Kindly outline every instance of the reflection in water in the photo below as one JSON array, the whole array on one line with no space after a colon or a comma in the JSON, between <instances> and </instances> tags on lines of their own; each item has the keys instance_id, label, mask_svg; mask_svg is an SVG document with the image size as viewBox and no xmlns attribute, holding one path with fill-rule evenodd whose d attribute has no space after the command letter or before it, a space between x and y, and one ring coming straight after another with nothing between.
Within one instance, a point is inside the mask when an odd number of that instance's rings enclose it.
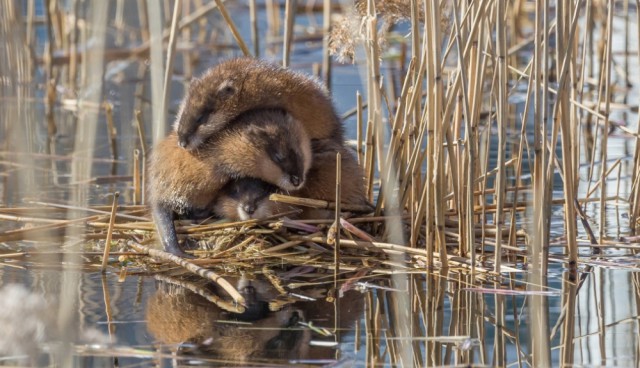
<instances>
[{"instance_id":1,"label":"reflection in water","mask_svg":"<svg viewBox=\"0 0 640 368\"><path fill-rule=\"evenodd\" d=\"M247 311L241 314L224 311L201 296L189 291L170 285L166 282L159 282L157 291L149 301L146 312L148 329L167 349L177 355L178 359L192 360L196 359L211 363L239 364L256 363L283 364L306 361L326 361L327 357L339 355L320 345L337 346L334 339L353 334L353 329L362 312L362 299L358 292L347 292L340 302L340 309L334 312L334 306L321 298L315 301L294 301L283 306L274 303L280 293L266 280L248 280L241 278L238 283L238 288L247 300ZM321 296L327 290L317 289L305 289L303 293ZM338 337L330 333L337 326ZM330 336L321 336L317 332L324 332ZM336 313L340 319L335 323Z\"/></svg>"},{"instance_id":2,"label":"reflection in water","mask_svg":"<svg viewBox=\"0 0 640 368\"><path fill-rule=\"evenodd\" d=\"M8 284L0 289L0 324L2 328L2 334L0 334L0 357L4 358L0 362L16 363L31 366L43 366L59 361L65 357L59 355L60 347L60 342L65 334L56 321L56 315L51 312L57 304L53 297L48 301L42 294L29 291L24 286L17 284ZM104 349L108 347L111 342L110 338L92 326L80 331L78 340L87 345ZM98 362L99 358L93 361Z\"/></svg>"}]
</instances>

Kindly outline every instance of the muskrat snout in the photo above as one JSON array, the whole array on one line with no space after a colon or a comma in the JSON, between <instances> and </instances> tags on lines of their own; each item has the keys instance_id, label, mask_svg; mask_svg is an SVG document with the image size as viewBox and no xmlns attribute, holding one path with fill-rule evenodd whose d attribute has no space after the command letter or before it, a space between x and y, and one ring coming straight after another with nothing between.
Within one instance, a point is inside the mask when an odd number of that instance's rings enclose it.
<instances>
[{"instance_id":1,"label":"muskrat snout","mask_svg":"<svg viewBox=\"0 0 640 368\"><path fill-rule=\"evenodd\" d=\"M256 210L257 209L255 204L244 204L242 207L243 211L247 213L248 215L252 215Z\"/></svg>"},{"instance_id":2,"label":"muskrat snout","mask_svg":"<svg viewBox=\"0 0 640 368\"><path fill-rule=\"evenodd\" d=\"M188 139L185 137L180 137L178 141L179 141L179 146L186 149L188 145Z\"/></svg>"},{"instance_id":3,"label":"muskrat snout","mask_svg":"<svg viewBox=\"0 0 640 368\"><path fill-rule=\"evenodd\" d=\"M290 181L293 186L295 187L299 187L301 183L301 180L299 176L297 175L291 175L290 177Z\"/></svg>"}]
</instances>

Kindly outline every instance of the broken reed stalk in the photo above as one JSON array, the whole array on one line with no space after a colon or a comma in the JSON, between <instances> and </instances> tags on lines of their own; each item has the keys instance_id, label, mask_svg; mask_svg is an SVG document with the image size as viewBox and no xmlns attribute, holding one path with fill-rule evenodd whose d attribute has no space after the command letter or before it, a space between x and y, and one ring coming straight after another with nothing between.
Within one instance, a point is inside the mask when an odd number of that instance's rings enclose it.
<instances>
[{"instance_id":1,"label":"broken reed stalk","mask_svg":"<svg viewBox=\"0 0 640 368\"><path fill-rule=\"evenodd\" d=\"M227 281L222 277L213 271L198 266L170 253L148 247L139 243L134 242L130 242L129 245L136 250L143 253L164 261L172 262L191 272L216 283L228 293L237 304L246 305L244 297Z\"/></svg>"},{"instance_id":2,"label":"broken reed stalk","mask_svg":"<svg viewBox=\"0 0 640 368\"><path fill-rule=\"evenodd\" d=\"M135 110L134 113L141 151L141 156L140 160L141 166L139 171L141 174L141 179L140 188L145 188L146 182L146 160L148 149L145 133L144 124L142 120L141 114L141 110ZM145 203L145 197L144 190L140 190L140 198L139 196L140 203Z\"/></svg>"},{"instance_id":3,"label":"broken reed stalk","mask_svg":"<svg viewBox=\"0 0 640 368\"><path fill-rule=\"evenodd\" d=\"M143 159L145 158L148 151L148 147L146 141L145 131L144 126L141 115L141 111L137 109L134 113L136 124L138 135L140 146L142 150L142 155Z\"/></svg>"},{"instance_id":4,"label":"broken reed stalk","mask_svg":"<svg viewBox=\"0 0 640 368\"><path fill-rule=\"evenodd\" d=\"M77 219L68 220L58 223L54 223L45 225L23 228L15 230L4 231L0 236L0 242L17 241L27 239L31 239L50 236L54 230L62 231L70 226L84 223L85 222L98 220L101 216L96 215Z\"/></svg>"},{"instance_id":5,"label":"broken reed stalk","mask_svg":"<svg viewBox=\"0 0 640 368\"><path fill-rule=\"evenodd\" d=\"M101 268L101 272L105 274L108 261L110 248L114 226L115 221L119 195L119 192L115 192L113 195L113 201L112 206L111 215L109 219L109 224L106 236L105 245L103 257Z\"/></svg>"},{"instance_id":6,"label":"broken reed stalk","mask_svg":"<svg viewBox=\"0 0 640 368\"><path fill-rule=\"evenodd\" d=\"M107 126L107 135L110 144L110 148L111 158L115 160L117 157L117 132L114 125L113 116L113 104L106 102L103 105L104 107Z\"/></svg>"},{"instance_id":7,"label":"broken reed stalk","mask_svg":"<svg viewBox=\"0 0 640 368\"><path fill-rule=\"evenodd\" d=\"M134 149L133 156L133 198L133 204L136 205L141 203L141 186L140 163L140 149Z\"/></svg>"},{"instance_id":8,"label":"broken reed stalk","mask_svg":"<svg viewBox=\"0 0 640 368\"><path fill-rule=\"evenodd\" d=\"M332 210L336 209L337 205L336 203L323 200L304 198L280 194L270 194L269 200L299 206L322 209ZM341 203L339 206L342 211L350 211L364 213L368 213L372 211L372 208L368 205Z\"/></svg>"},{"instance_id":9,"label":"broken reed stalk","mask_svg":"<svg viewBox=\"0 0 640 368\"><path fill-rule=\"evenodd\" d=\"M156 274L154 279L164 282L182 287L189 290L211 302L223 310L232 313L245 313L245 307L237 304L233 304L226 301L217 296L217 295L206 289L198 286L193 283L165 275Z\"/></svg>"},{"instance_id":10,"label":"broken reed stalk","mask_svg":"<svg viewBox=\"0 0 640 368\"><path fill-rule=\"evenodd\" d=\"M231 31L234 38L245 56L252 56L245 42L227 10L222 0L214 0L222 16L229 27L230 31Z\"/></svg>"},{"instance_id":11,"label":"broken reed stalk","mask_svg":"<svg viewBox=\"0 0 640 368\"><path fill-rule=\"evenodd\" d=\"M115 329L115 325L113 322L113 316L111 304L111 300L106 276L103 272L101 279L101 284L103 292L103 298L105 306L105 314L107 318L108 331L109 337L110 342L113 343L114 339Z\"/></svg>"}]
</instances>

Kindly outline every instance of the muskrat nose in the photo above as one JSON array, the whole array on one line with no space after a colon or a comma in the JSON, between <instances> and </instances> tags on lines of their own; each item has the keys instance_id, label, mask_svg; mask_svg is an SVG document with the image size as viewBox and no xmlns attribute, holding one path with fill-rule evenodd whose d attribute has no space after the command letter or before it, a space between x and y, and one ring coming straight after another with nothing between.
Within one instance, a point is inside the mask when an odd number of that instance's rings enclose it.
<instances>
[{"instance_id":1,"label":"muskrat nose","mask_svg":"<svg viewBox=\"0 0 640 368\"><path fill-rule=\"evenodd\" d=\"M300 185L301 181L299 176L295 175L291 175L290 178L290 180L293 186L298 187Z\"/></svg>"},{"instance_id":2,"label":"muskrat nose","mask_svg":"<svg viewBox=\"0 0 640 368\"><path fill-rule=\"evenodd\" d=\"M185 148L187 147L188 143L188 139L186 138L179 138L179 143L180 147Z\"/></svg>"},{"instance_id":3,"label":"muskrat nose","mask_svg":"<svg viewBox=\"0 0 640 368\"><path fill-rule=\"evenodd\" d=\"M256 210L256 206L252 204L244 204L242 208L246 213L250 215L254 213Z\"/></svg>"}]
</instances>

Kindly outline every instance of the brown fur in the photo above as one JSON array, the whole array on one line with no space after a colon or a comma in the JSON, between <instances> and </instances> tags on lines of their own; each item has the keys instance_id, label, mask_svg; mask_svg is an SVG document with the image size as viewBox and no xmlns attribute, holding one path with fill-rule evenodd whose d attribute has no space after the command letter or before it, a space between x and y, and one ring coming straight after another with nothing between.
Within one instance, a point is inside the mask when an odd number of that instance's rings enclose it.
<instances>
[{"instance_id":1,"label":"brown fur","mask_svg":"<svg viewBox=\"0 0 640 368\"><path fill-rule=\"evenodd\" d=\"M264 363L268 357L270 365L284 365L291 359L324 359L332 353L327 348L310 345L311 333L309 329L300 329L298 325L289 326L295 313L299 320L310 322L319 327L332 327L335 319L333 304L324 301L325 288L315 287L301 289L301 294L318 296L318 301L305 302L301 301L276 311L267 311L266 315L251 319L251 326L220 322L236 320L238 316L221 310L213 304L202 297L185 290L167 291L161 289L149 298L146 309L147 328L157 343L175 346L178 351L176 358L192 359L200 357L206 358L210 365L215 357L223 359L227 366L237 364L250 365ZM357 320L362 317L364 307L362 294L355 291L346 291L339 304L338 323L343 330L352 330ZM279 294L267 280L258 278L249 282L255 290L254 302L267 303L275 299ZM227 278L242 294L246 296L246 281ZM184 348L191 346L191 352Z\"/></svg>"},{"instance_id":2,"label":"brown fur","mask_svg":"<svg viewBox=\"0 0 640 368\"><path fill-rule=\"evenodd\" d=\"M311 164L311 155L310 142L302 126L283 111L275 110L258 110L241 116L219 134L205 142L200 148L192 152L178 147L176 134L171 134L154 148L148 163L148 198L160 240L165 250L177 255L185 255L179 244L174 223L175 214L188 215L209 210L219 190L223 188L227 182L235 178L249 176L256 177L285 189L295 189L303 186L307 171Z\"/></svg>"},{"instance_id":3,"label":"brown fur","mask_svg":"<svg viewBox=\"0 0 640 368\"><path fill-rule=\"evenodd\" d=\"M311 77L265 61L246 57L225 61L209 69L201 78L193 80L185 97L174 126L181 146L191 150L196 149L210 137L220 131L238 116L247 111L256 109L273 108L284 109L302 124L310 139L331 139L342 144L343 136L343 128L334 108L328 92L320 82Z\"/></svg>"},{"instance_id":4,"label":"brown fur","mask_svg":"<svg viewBox=\"0 0 640 368\"><path fill-rule=\"evenodd\" d=\"M219 190L232 178L243 176L254 176L287 190L294 187L283 168L290 165L289 174L301 171L300 180L305 180L301 170L307 171L311 163L310 143L304 131L296 121L287 118L285 114L279 111L264 110L244 115L231 126L192 153L178 147L176 134L171 134L154 148L149 161L149 177L148 194L150 203L162 203L169 206L177 213L183 213L192 208L205 208L209 206ZM269 152L276 149L284 153L281 166L277 164ZM296 168L295 161L301 161Z\"/></svg>"},{"instance_id":5,"label":"brown fur","mask_svg":"<svg viewBox=\"0 0 640 368\"><path fill-rule=\"evenodd\" d=\"M319 199L335 203L336 159L336 152L341 152L341 203L363 205L368 204L364 190L363 172L351 150L329 140L313 141L313 163L307 175L306 183L301 189L296 191L284 192L262 181L251 178L244 178L231 182L222 190L213 207L214 213L219 216L233 220L245 220L251 218L263 218L294 209L289 205L268 200L269 194L278 192L295 196L314 199ZM308 208L304 208L302 213L297 217L304 218L321 218L331 216L333 212ZM255 207L254 213L243 212L243 207L248 205Z\"/></svg>"}]
</instances>

